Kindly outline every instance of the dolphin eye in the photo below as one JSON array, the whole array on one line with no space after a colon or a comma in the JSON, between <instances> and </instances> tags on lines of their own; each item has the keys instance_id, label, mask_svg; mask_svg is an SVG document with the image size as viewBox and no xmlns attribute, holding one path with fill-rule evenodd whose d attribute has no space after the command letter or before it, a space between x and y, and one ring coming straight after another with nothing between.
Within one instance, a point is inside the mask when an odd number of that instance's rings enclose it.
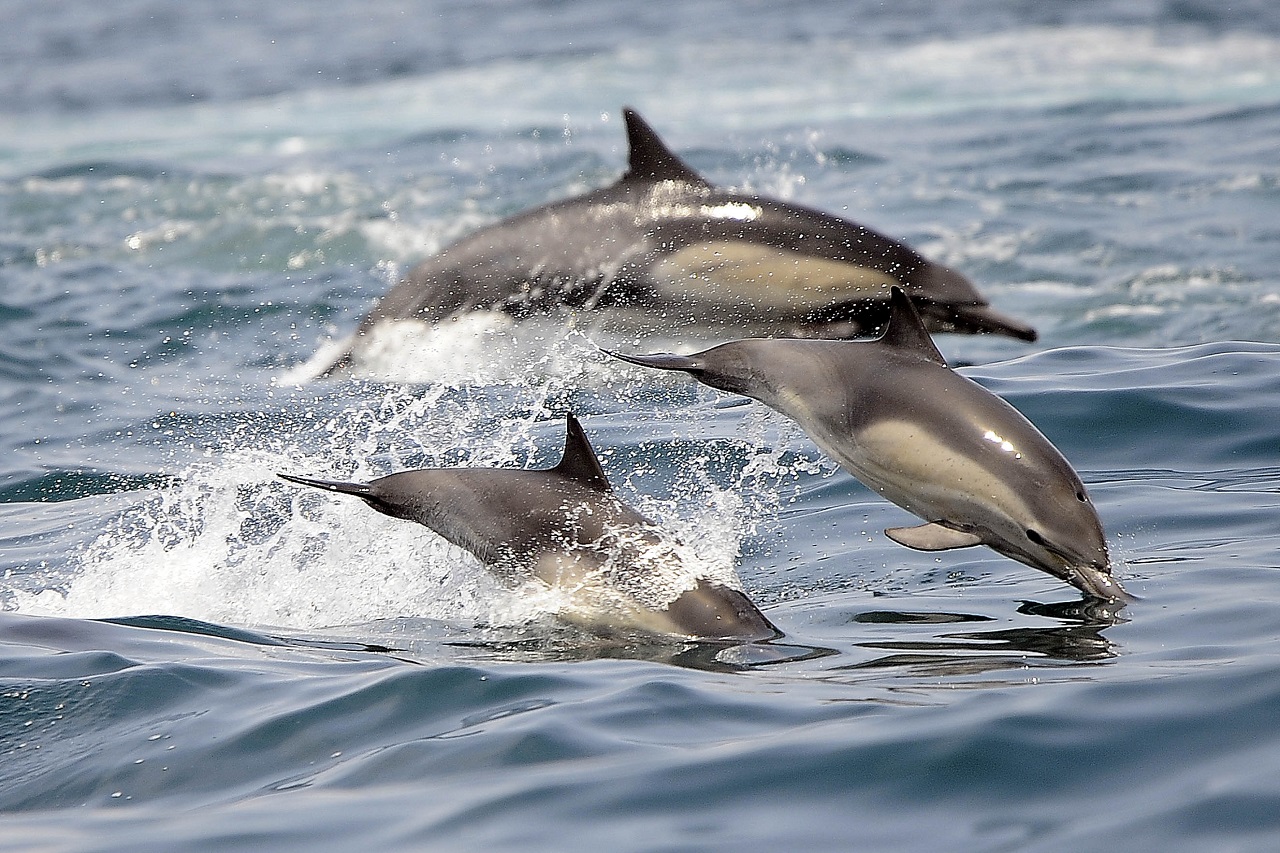
<instances>
[{"instance_id":1,"label":"dolphin eye","mask_svg":"<svg viewBox=\"0 0 1280 853\"><path fill-rule=\"evenodd\" d=\"M1046 543L1042 536L1034 529L1026 529L1026 535L1029 540L1035 544L1044 547Z\"/></svg>"},{"instance_id":2,"label":"dolphin eye","mask_svg":"<svg viewBox=\"0 0 1280 853\"><path fill-rule=\"evenodd\" d=\"M1076 496L1078 501L1082 503L1087 502L1087 497L1083 491L1077 491Z\"/></svg>"}]
</instances>

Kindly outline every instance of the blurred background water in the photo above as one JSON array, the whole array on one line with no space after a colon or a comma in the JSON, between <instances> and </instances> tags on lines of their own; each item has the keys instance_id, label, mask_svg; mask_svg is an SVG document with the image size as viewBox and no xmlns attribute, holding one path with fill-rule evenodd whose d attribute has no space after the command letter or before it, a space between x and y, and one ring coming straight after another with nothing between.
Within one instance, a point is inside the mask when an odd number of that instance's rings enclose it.
<instances>
[{"instance_id":1,"label":"blurred background water","mask_svg":"<svg viewBox=\"0 0 1280 853\"><path fill-rule=\"evenodd\" d=\"M645 3L591 2L187 3L0 3L0 513L0 850L728 850L799 849L990 850L1273 850L1280 841L1280 408L1280 8L1258 2ZM940 336L943 352L1030 417L1079 469L1099 508L1133 606L1082 608L1062 583L986 551L911 553L879 532L910 519L835 469L791 423L758 405L605 360L588 329L476 322L390 345L361 376L298 385L298 368L347 332L407 266L481 224L612 181L625 164L621 105L635 105L686 160L714 182L786 198L863 222L967 273L1000 310L1034 322L1039 343ZM579 413L621 495L737 574L787 637L772 646L607 645L555 626L430 532L276 481L275 471L366 477L417 464L542 465L556 458L567 410Z\"/></svg>"}]
</instances>

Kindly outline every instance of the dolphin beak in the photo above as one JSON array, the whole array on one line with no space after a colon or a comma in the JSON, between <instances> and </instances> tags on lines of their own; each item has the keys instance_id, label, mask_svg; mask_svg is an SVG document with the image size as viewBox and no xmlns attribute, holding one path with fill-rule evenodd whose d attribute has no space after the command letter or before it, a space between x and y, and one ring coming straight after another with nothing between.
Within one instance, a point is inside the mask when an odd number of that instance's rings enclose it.
<instances>
[{"instance_id":1,"label":"dolphin beak","mask_svg":"<svg viewBox=\"0 0 1280 853\"><path fill-rule=\"evenodd\" d=\"M1029 560L1008 554L1034 567L1051 574L1079 589L1088 598L1123 604L1136 599L1112 576L1105 545L1102 546L1100 556L1086 555L1072 549L1059 546L1051 542L1041 542L1053 559L1049 561L1033 558Z\"/></svg>"},{"instance_id":2,"label":"dolphin beak","mask_svg":"<svg viewBox=\"0 0 1280 853\"><path fill-rule=\"evenodd\" d=\"M1034 328L1022 321L1001 313L986 305L981 306L965 306L956 312L961 322L962 327L966 332L971 325L981 331L1002 334L1028 342L1035 342L1039 335Z\"/></svg>"},{"instance_id":3,"label":"dolphin beak","mask_svg":"<svg viewBox=\"0 0 1280 853\"><path fill-rule=\"evenodd\" d=\"M968 334L979 333L1001 334L1024 341L1035 342L1039 335L1034 328L1024 322L998 312L988 305L976 303L955 304L919 299L913 303L931 331L959 332Z\"/></svg>"},{"instance_id":4,"label":"dolphin beak","mask_svg":"<svg viewBox=\"0 0 1280 853\"><path fill-rule=\"evenodd\" d=\"M701 369L702 365L701 361L696 358L666 353L661 353L641 356L624 354L607 350L601 350L605 354L631 364L653 368L668 370L692 371Z\"/></svg>"},{"instance_id":5,"label":"dolphin beak","mask_svg":"<svg viewBox=\"0 0 1280 853\"><path fill-rule=\"evenodd\" d=\"M1069 575L1068 581L1087 595L1099 599L1123 603L1133 600L1133 596L1126 591L1107 569L1092 565L1074 565L1067 568Z\"/></svg>"}]
</instances>

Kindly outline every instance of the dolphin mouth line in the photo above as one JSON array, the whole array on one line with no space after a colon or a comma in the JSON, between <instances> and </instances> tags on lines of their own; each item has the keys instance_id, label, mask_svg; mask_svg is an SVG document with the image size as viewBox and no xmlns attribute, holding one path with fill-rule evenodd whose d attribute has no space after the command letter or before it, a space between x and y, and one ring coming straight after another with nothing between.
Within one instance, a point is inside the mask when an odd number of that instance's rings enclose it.
<instances>
[{"instance_id":1,"label":"dolphin mouth line","mask_svg":"<svg viewBox=\"0 0 1280 853\"><path fill-rule=\"evenodd\" d=\"M1060 562L1058 566L1049 567L1028 552L1020 561L1051 574L1076 588L1088 599L1124 604L1138 598L1126 590L1110 571L1110 564L1089 561L1070 554L1051 542L1042 540L1039 544Z\"/></svg>"},{"instance_id":2,"label":"dolphin mouth line","mask_svg":"<svg viewBox=\"0 0 1280 853\"><path fill-rule=\"evenodd\" d=\"M1101 564L1071 559L1059 549L1047 544L1052 554L1062 560L1065 574L1063 579L1084 593L1087 597L1109 601L1124 603L1135 599L1111 573L1109 564Z\"/></svg>"},{"instance_id":3,"label":"dolphin mouth line","mask_svg":"<svg viewBox=\"0 0 1280 853\"><path fill-rule=\"evenodd\" d=\"M1100 569L1093 566L1086 567L1074 566L1069 568L1071 575L1071 583L1090 597L1123 604L1136 599L1110 574L1109 570Z\"/></svg>"}]
</instances>

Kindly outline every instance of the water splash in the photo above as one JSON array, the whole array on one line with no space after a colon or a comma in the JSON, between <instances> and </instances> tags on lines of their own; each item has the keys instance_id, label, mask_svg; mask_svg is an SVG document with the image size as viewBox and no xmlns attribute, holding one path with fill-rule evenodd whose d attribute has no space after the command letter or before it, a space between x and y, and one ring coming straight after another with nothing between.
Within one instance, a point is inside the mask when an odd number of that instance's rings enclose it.
<instances>
[{"instance_id":1,"label":"water splash","mask_svg":"<svg viewBox=\"0 0 1280 853\"><path fill-rule=\"evenodd\" d=\"M542 467L554 461L562 440L564 411L604 405L591 395L608 391L615 405L674 388L693 394L692 385L627 382L634 369L605 359L583 333L571 328L553 330L521 324L507 340L481 324L481 339L503 349L484 360L458 343L475 332L470 324L452 324L434 341L438 358L387 349L385 365L407 364L435 376L430 383L389 386L366 382L344 383L356 397L328 415L299 417L294 407L315 407L318 397L284 395L286 410L232 425L219 445L180 472L175 483L147 492L71 559L65 574L39 593L15 593L16 610L27 613L80 617L168 614L219 623L312 629L409 616L464 623L515 625L544 617L564 605L554 591L502 588L476 559L419 525L385 517L351 499L299 489L275 478L278 471L332 479L365 480L410 467ZM729 449L687 437L678 482L655 495L652 478L664 465L645 468L645 444L618 457L612 476L620 494L664 530L662 542L685 572L740 587L734 567L744 541L777 509L778 486L814 466L812 458L794 452L795 438L778 438L779 421L762 409L737 427ZM641 426L660 435L666 427L657 419ZM598 448L607 463L618 449L603 444ZM686 424L676 431L689 437L699 430ZM663 582L686 582L680 571Z\"/></svg>"}]
</instances>

